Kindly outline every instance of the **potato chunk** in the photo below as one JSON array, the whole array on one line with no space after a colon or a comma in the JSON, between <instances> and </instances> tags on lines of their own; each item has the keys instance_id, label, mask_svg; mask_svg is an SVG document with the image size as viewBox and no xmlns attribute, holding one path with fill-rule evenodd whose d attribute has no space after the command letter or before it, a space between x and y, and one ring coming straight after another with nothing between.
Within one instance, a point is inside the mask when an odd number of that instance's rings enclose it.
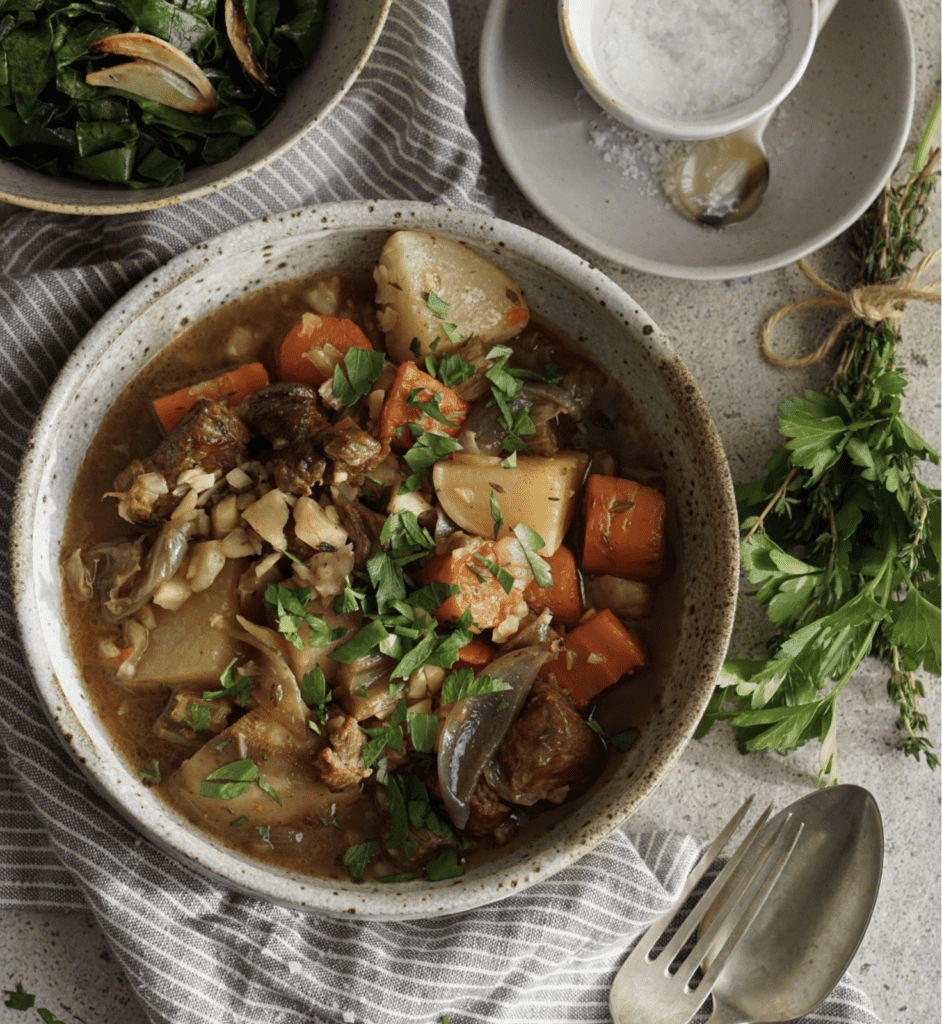
<instances>
[{"instance_id":1,"label":"potato chunk","mask_svg":"<svg viewBox=\"0 0 942 1024\"><path fill-rule=\"evenodd\" d=\"M589 458L585 452L565 451L551 457L518 455L516 468L502 468L500 457L457 453L435 464L433 471L433 482L438 500L449 517L463 530L481 537L494 538L495 521L491 509L491 497L493 493L503 520L497 537L508 536L519 522L536 531L545 542L539 553L545 556L552 556L561 544L573 517Z\"/></svg>"},{"instance_id":2,"label":"potato chunk","mask_svg":"<svg viewBox=\"0 0 942 1024\"><path fill-rule=\"evenodd\" d=\"M419 358L412 348L413 339L417 340L422 357L429 353L436 339L441 339L435 350L437 354L454 350L459 343L449 343L440 320L428 307L429 294L433 292L449 305L448 322L455 324L462 339L472 335L481 343L505 342L517 335L529 322L529 313L518 285L498 267L463 243L429 233L416 231L399 231L390 236L382 249L374 275L377 286L376 301L380 308L379 323L385 334L388 355L397 363Z\"/></svg>"}]
</instances>

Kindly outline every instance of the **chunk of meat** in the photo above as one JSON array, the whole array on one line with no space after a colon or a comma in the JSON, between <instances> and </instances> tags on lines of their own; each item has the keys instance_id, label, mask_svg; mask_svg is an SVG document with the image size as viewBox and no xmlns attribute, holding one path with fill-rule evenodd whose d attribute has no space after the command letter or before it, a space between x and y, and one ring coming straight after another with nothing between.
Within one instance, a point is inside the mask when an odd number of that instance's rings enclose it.
<instances>
[{"instance_id":1,"label":"chunk of meat","mask_svg":"<svg viewBox=\"0 0 942 1024\"><path fill-rule=\"evenodd\" d=\"M573 790L582 790L593 780L601 765L601 750L597 736L586 724L567 694L553 680L541 679L534 684L529 700L521 716L511 727L497 755L499 769L488 776L500 797L513 803L530 806L544 799L558 804Z\"/></svg>"},{"instance_id":2,"label":"chunk of meat","mask_svg":"<svg viewBox=\"0 0 942 1024\"><path fill-rule=\"evenodd\" d=\"M207 399L199 399L172 432L168 434L148 459L132 461L115 479L113 496L119 497L119 514L128 521L140 525L159 525L167 520L183 496L175 493L178 476L185 471L198 467L205 473L223 475L247 459L247 446L252 434L244 423L226 404Z\"/></svg>"},{"instance_id":3,"label":"chunk of meat","mask_svg":"<svg viewBox=\"0 0 942 1024\"><path fill-rule=\"evenodd\" d=\"M273 475L279 488L294 495L310 495L315 488L324 482L328 467L328 462L315 436L311 436L294 441L286 446L274 451L272 458Z\"/></svg>"},{"instance_id":4,"label":"chunk of meat","mask_svg":"<svg viewBox=\"0 0 942 1024\"><path fill-rule=\"evenodd\" d=\"M247 421L264 437L270 441L276 450L309 437L328 424L328 417L321 405L315 388L305 384L280 382L264 387L253 395L246 415Z\"/></svg>"},{"instance_id":5,"label":"chunk of meat","mask_svg":"<svg viewBox=\"0 0 942 1024\"><path fill-rule=\"evenodd\" d=\"M372 770L365 766L362 750L365 737L354 718L347 716L338 716L327 723L329 745L321 751L315 764L324 782L332 792L338 792L358 783L372 774Z\"/></svg>"},{"instance_id":6,"label":"chunk of meat","mask_svg":"<svg viewBox=\"0 0 942 1024\"><path fill-rule=\"evenodd\" d=\"M472 835L479 838L495 836L502 841L506 833L513 831L515 824L511 818L511 811L507 804L501 800L493 786L482 775L470 799L470 812L466 829Z\"/></svg>"}]
</instances>

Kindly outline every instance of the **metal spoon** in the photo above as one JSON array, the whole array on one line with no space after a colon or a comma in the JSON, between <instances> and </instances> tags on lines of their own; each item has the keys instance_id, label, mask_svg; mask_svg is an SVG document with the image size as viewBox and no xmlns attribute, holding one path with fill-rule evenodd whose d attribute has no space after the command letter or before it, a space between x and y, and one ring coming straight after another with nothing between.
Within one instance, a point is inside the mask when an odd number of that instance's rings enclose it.
<instances>
[{"instance_id":1,"label":"metal spoon","mask_svg":"<svg viewBox=\"0 0 942 1024\"><path fill-rule=\"evenodd\" d=\"M712 227L719 227L748 218L759 206L768 185L770 170L767 154L763 142L763 135L777 108L773 109L751 124L734 133L693 143L676 171L671 170L665 188L675 207L683 214ZM817 34L821 31L838 0L820 0L818 7Z\"/></svg>"},{"instance_id":2,"label":"metal spoon","mask_svg":"<svg viewBox=\"0 0 942 1024\"><path fill-rule=\"evenodd\" d=\"M722 971L712 991L713 1012L707 1024L774 1024L806 1016L826 999L843 976L865 934L875 904L882 874L884 842L882 820L875 799L866 789L852 785L840 785L812 792L781 812L764 827L770 831L787 813L804 822L804 831L774 890ZM726 938L721 932L711 952L718 949ZM710 925L706 917L701 925L701 932Z\"/></svg>"}]
</instances>

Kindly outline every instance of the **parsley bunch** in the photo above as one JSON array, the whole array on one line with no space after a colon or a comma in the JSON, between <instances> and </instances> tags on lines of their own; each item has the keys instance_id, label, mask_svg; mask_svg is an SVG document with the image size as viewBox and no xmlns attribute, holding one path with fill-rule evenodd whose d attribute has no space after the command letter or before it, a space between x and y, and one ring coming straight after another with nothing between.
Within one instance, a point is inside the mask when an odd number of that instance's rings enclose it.
<instances>
[{"instance_id":1,"label":"parsley bunch","mask_svg":"<svg viewBox=\"0 0 942 1024\"><path fill-rule=\"evenodd\" d=\"M768 461L766 478L737 488L743 564L756 588L752 595L776 630L760 659L727 659L725 670L736 682L718 686L696 735L703 736L718 719L732 722L742 754L767 749L784 754L815 738L821 743L819 781L836 782L836 702L864 657L874 654L889 666L888 694L898 705L906 734L900 744L904 753L935 768L939 762L925 733L928 724L917 703L925 691L915 672L940 673L940 491L921 482L916 470L923 459L937 464L940 456L904 422L900 408L907 383L895 361L901 333L891 320L872 325L858 322L845 331L836 371L826 386L780 406L779 429L785 440ZM938 101L934 121L927 130L905 185L888 186L856 226L852 241L860 268L859 285L886 283L904 273L913 254L921 248L918 237L937 176L933 169L939 153L928 150L938 123Z\"/></svg>"}]
</instances>

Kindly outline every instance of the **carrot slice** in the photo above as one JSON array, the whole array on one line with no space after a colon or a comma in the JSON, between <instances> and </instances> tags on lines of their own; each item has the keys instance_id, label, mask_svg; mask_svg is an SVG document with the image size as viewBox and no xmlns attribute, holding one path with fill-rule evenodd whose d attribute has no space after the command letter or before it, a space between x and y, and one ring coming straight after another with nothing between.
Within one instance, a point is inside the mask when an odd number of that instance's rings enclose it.
<instances>
[{"instance_id":1,"label":"carrot slice","mask_svg":"<svg viewBox=\"0 0 942 1024\"><path fill-rule=\"evenodd\" d=\"M457 661L453 667L453 671L463 667L470 667L476 669L480 668L492 661L495 655L494 649L485 641L475 638L463 647L459 649Z\"/></svg>"},{"instance_id":2,"label":"carrot slice","mask_svg":"<svg viewBox=\"0 0 942 1024\"><path fill-rule=\"evenodd\" d=\"M188 410L201 398L220 400L227 399L230 407L237 405L244 399L269 383L268 373L260 362L255 362L243 365L216 377L181 389L153 400L152 404L159 421L166 432L170 433L179 423Z\"/></svg>"},{"instance_id":3,"label":"carrot slice","mask_svg":"<svg viewBox=\"0 0 942 1024\"><path fill-rule=\"evenodd\" d=\"M577 708L583 710L603 691L626 675L646 666L647 660L644 652L637 640L608 608L591 616L566 635L561 650L554 660L546 662L539 674L548 677L553 676L560 687L569 692Z\"/></svg>"},{"instance_id":4,"label":"carrot slice","mask_svg":"<svg viewBox=\"0 0 942 1024\"><path fill-rule=\"evenodd\" d=\"M665 498L661 492L629 480L595 474L590 476L586 488L585 532L581 565L583 571L612 573L633 578L650 578L658 575L662 567L664 552L664 524L666 512Z\"/></svg>"},{"instance_id":5,"label":"carrot slice","mask_svg":"<svg viewBox=\"0 0 942 1024\"><path fill-rule=\"evenodd\" d=\"M554 619L565 624L577 623L582 614L582 606L579 582L573 552L564 546L560 546L553 555L545 557L553 580L552 585L546 588L540 588L534 579L524 590L524 599L533 610L539 612L548 608Z\"/></svg>"},{"instance_id":6,"label":"carrot slice","mask_svg":"<svg viewBox=\"0 0 942 1024\"><path fill-rule=\"evenodd\" d=\"M305 313L301 321L286 334L278 349L277 364L280 379L289 382L314 384L318 385L325 382L329 375L313 359L317 352L331 345L342 357L353 347L372 350L372 346L360 327L350 320L331 316Z\"/></svg>"},{"instance_id":7,"label":"carrot slice","mask_svg":"<svg viewBox=\"0 0 942 1024\"><path fill-rule=\"evenodd\" d=\"M471 613L470 630L474 633L493 628L502 623L518 604L519 591L508 594L498 580L484 564L474 557L475 553L493 561L495 556L493 545L486 543L455 549L447 554L434 556L426 563L425 574L428 582L439 582L458 586L460 592L445 599L435 613L437 620L445 622L459 619L469 608Z\"/></svg>"},{"instance_id":8,"label":"carrot slice","mask_svg":"<svg viewBox=\"0 0 942 1024\"><path fill-rule=\"evenodd\" d=\"M400 448L409 448L413 442L406 424L416 422L426 432L454 438L460 431L460 426L472 407L453 391L421 369L412 361L399 364L392 386L386 396L380 417L379 428L379 437ZM450 422L445 423L428 412L409 404L409 398L414 394L413 401L424 403L437 407L437 411Z\"/></svg>"}]
</instances>

